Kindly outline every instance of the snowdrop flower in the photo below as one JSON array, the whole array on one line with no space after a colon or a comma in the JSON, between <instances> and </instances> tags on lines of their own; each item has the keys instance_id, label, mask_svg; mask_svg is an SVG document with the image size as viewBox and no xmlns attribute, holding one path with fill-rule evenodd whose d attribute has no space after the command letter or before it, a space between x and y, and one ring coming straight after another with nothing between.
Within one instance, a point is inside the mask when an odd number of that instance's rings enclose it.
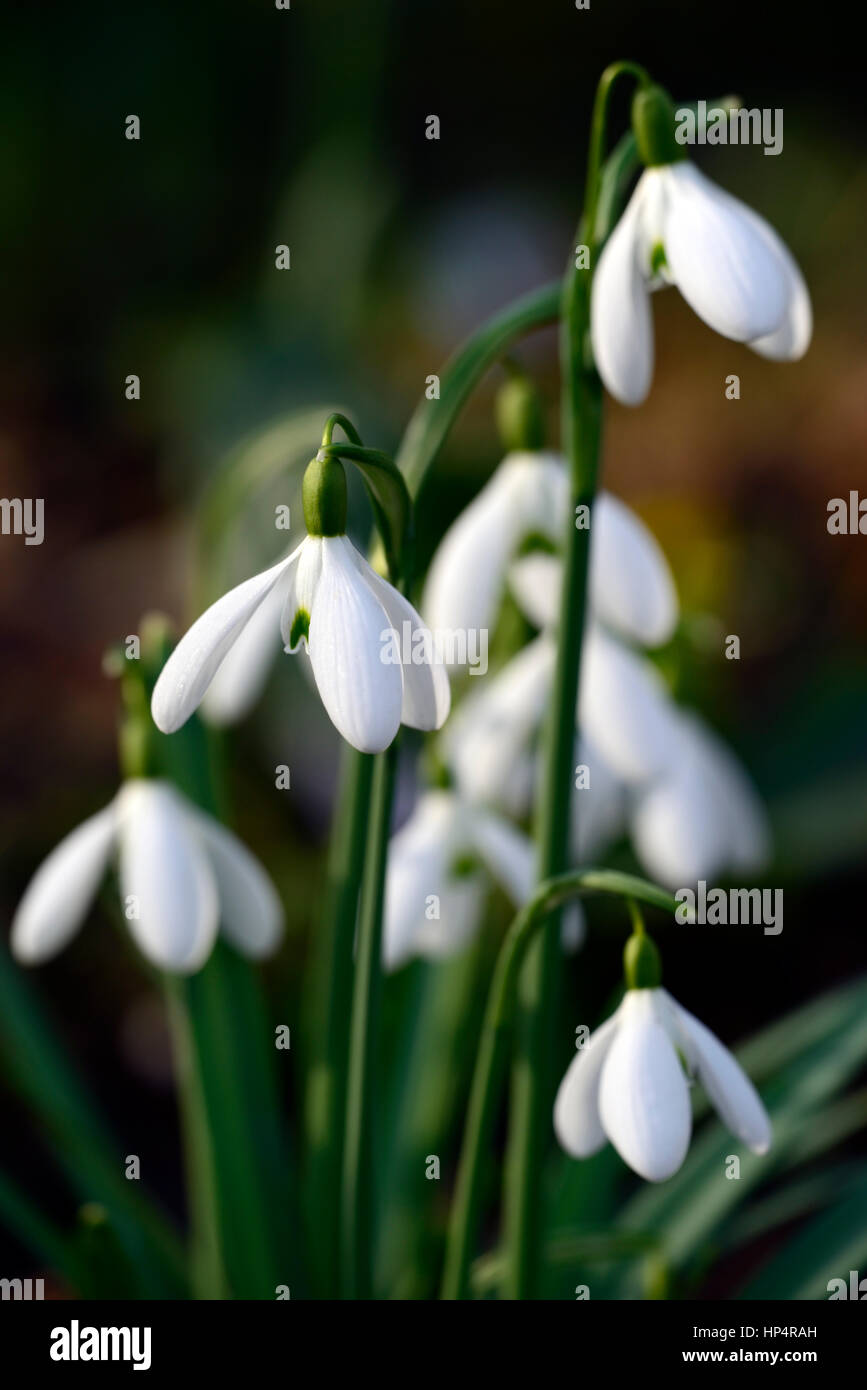
<instances>
[{"instance_id":1,"label":"snowdrop flower","mask_svg":"<svg viewBox=\"0 0 867 1390\"><path fill-rule=\"evenodd\" d=\"M570 1064L555 1099L554 1124L559 1143L576 1159L590 1156L610 1141L627 1164L649 1182L665 1181L680 1169L689 1147L692 1123L689 1089L693 1077L699 1078L725 1126L754 1152L761 1154L770 1149L771 1127L765 1108L754 1087L733 1056L708 1029L661 988L629 988L615 1014L596 1030Z\"/></svg>"},{"instance_id":2,"label":"snowdrop flower","mask_svg":"<svg viewBox=\"0 0 867 1390\"><path fill-rule=\"evenodd\" d=\"M319 694L331 720L346 740L362 752L377 753L390 745L401 723L426 731L441 728L450 707L448 675L436 659L431 635L410 603L366 562L345 534L346 486L342 466L333 459L314 460L305 476L304 497L308 536L286 559L231 590L208 609L181 639L165 666L153 691L153 720L165 734L179 730L201 702L215 676L254 621L256 626L247 654L255 667L262 649L259 613L264 606L275 622L278 603L281 611L279 627L286 650L295 654L301 647L308 653ZM242 705L248 693L235 670L228 699ZM311 495L318 482L322 489L311 503ZM402 636L412 633L409 652Z\"/></svg>"},{"instance_id":3,"label":"snowdrop flower","mask_svg":"<svg viewBox=\"0 0 867 1390\"><path fill-rule=\"evenodd\" d=\"M679 712L676 736L678 746L664 774L649 784L638 797L631 818L631 832L636 851L648 875L672 888L712 879L727 871L750 871L762 867L770 856L770 834L766 813L747 774L728 747L694 715Z\"/></svg>"},{"instance_id":4,"label":"snowdrop flower","mask_svg":"<svg viewBox=\"0 0 867 1390\"><path fill-rule=\"evenodd\" d=\"M813 331L810 298L800 270L776 232L759 215L717 187L684 157L684 149L674 141L674 110L661 88L653 88L637 95L632 117L645 169L626 208L603 249L594 275L591 299L591 334L595 362L608 391L624 404L637 405L648 395L655 357L649 293L673 283L699 317L723 337L746 343L762 355L777 360L796 360L805 354ZM657 126L652 139L645 134L647 114ZM667 122L671 137L659 139Z\"/></svg>"},{"instance_id":5,"label":"snowdrop flower","mask_svg":"<svg viewBox=\"0 0 867 1390\"><path fill-rule=\"evenodd\" d=\"M508 455L476 498L449 529L433 558L421 607L433 629L489 630L494 626L508 577L516 572L545 585L545 601L550 605L559 604L559 565L551 555L537 549L510 566L524 544L538 542L553 547L561 545L570 510L567 468L561 455L523 452ZM620 634L650 647L662 644L672 636L679 615L676 593L665 555L646 526L626 504L609 493L601 491L591 513L591 545L589 579L589 605L594 616Z\"/></svg>"},{"instance_id":6,"label":"snowdrop flower","mask_svg":"<svg viewBox=\"0 0 867 1390\"><path fill-rule=\"evenodd\" d=\"M480 923L492 880L500 886L516 907L528 901L534 886L534 848L530 839L500 817L471 804L452 791L434 790L423 793L408 821L393 838L389 846L383 932L383 953L386 969L396 969L414 955L437 959L456 954L468 944ZM564 919L564 944L575 948L583 937L583 916L577 903Z\"/></svg>"},{"instance_id":7,"label":"snowdrop flower","mask_svg":"<svg viewBox=\"0 0 867 1390\"><path fill-rule=\"evenodd\" d=\"M11 945L14 956L23 964L38 964L56 955L78 931L91 906L112 859L116 857L124 914L137 946L155 966L184 975L199 970L212 950L219 925L233 946L253 959L273 952L282 930L283 912L276 890L261 865L232 833L192 804L166 781L135 778L126 782L111 803L68 835L41 865L27 889L12 923Z\"/></svg>"}]
</instances>

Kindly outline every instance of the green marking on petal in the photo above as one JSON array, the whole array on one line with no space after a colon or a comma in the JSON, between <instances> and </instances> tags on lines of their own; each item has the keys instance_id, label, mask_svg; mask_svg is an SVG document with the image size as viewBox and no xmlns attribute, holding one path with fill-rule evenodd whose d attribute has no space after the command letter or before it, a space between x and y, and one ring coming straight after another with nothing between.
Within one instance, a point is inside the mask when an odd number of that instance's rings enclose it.
<instances>
[{"instance_id":1,"label":"green marking on petal","mask_svg":"<svg viewBox=\"0 0 867 1390\"><path fill-rule=\"evenodd\" d=\"M523 540L518 550L518 555L522 557L528 554L541 552L552 555L558 555L558 548L548 537L538 532L530 532Z\"/></svg>"},{"instance_id":2,"label":"green marking on petal","mask_svg":"<svg viewBox=\"0 0 867 1390\"><path fill-rule=\"evenodd\" d=\"M465 852L455 858L450 867L450 876L454 879L464 879L472 877L481 867L479 859L470 852Z\"/></svg>"},{"instance_id":3,"label":"green marking on petal","mask_svg":"<svg viewBox=\"0 0 867 1390\"><path fill-rule=\"evenodd\" d=\"M651 253L651 272L655 275L661 272L667 264L665 249L663 243L660 241L653 246Z\"/></svg>"},{"instance_id":4,"label":"green marking on petal","mask_svg":"<svg viewBox=\"0 0 867 1390\"><path fill-rule=\"evenodd\" d=\"M296 611L291 627L289 644L290 650L294 651L301 640L308 640L310 616L306 609L301 608Z\"/></svg>"}]
</instances>

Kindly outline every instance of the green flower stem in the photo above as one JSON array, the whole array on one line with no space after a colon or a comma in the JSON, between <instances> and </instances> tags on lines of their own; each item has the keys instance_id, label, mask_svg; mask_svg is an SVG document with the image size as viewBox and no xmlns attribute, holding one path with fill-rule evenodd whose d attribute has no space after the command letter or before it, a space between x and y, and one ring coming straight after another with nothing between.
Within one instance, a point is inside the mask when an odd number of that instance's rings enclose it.
<instances>
[{"instance_id":1,"label":"green flower stem","mask_svg":"<svg viewBox=\"0 0 867 1390\"><path fill-rule=\"evenodd\" d=\"M321 443L323 448L331 445L334 428L338 426L342 429L351 443L358 446L363 444L360 436L351 421L343 414L339 412L333 412L327 419L323 431Z\"/></svg>"},{"instance_id":2,"label":"green flower stem","mask_svg":"<svg viewBox=\"0 0 867 1390\"><path fill-rule=\"evenodd\" d=\"M490 1153L517 998L519 978L528 953L557 907L580 894L602 892L640 900L673 914L678 906L674 898L659 887L634 876L592 867L565 874L542 883L531 900L514 919L499 954L489 993L468 1108L468 1113L447 1242L442 1297L449 1300L468 1298L470 1269L476 1245L486 1159ZM503 1272L508 1281L508 1265Z\"/></svg>"},{"instance_id":3,"label":"green flower stem","mask_svg":"<svg viewBox=\"0 0 867 1390\"><path fill-rule=\"evenodd\" d=\"M396 739L387 751L375 758L370 827L361 896L351 1020L342 1191L341 1226L342 1261L341 1288L344 1299L368 1299L372 1297L374 1183L373 1138L372 1134L375 1067L378 1042L378 1009L381 983L382 925L387 850L398 748Z\"/></svg>"},{"instance_id":4,"label":"green flower stem","mask_svg":"<svg viewBox=\"0 0 867 1390\"><path fill-rule=\"evenodd\" d=\"M596 493L602 417L602 387L593 365L589 341L591 283L599 241L598 215L610 93L619 76L647 76L630 64L615 64L604 72L597 90L590 136L584 209L576 240L589 248L589 268L578 268L573 251L563 284L561 343L562 403L562 442L569 466L572 500L564 553L558 648L549 719L545 733L543 782L537 821L538 875L543 882L567 868L576 708L585 613L591 527L576 525L575 507L592 507ZM550 920L529 953L520 987L523 1019L516 1046L505 1190L507 1269L506 1296L516 1299L535 1297L540 1247L540 1178L550 1130L549 1108L556 1034L559 951L558 920Z\"/></svg>"},{"instance_id":5,"label":"green flower stem","mask_svg":"<svg viewBox=\"0 0 867 1390\"><path fill-rule=\"evenodd\" d=\"M182 1132L186 1188L191 1230L191 1282L194 1298L198 1300L217 1300L227 1297L227 1283L223 1253L215 1153L205 1087L188 1000L183 981L166 973L164 980L164 993L171 1040Z\"/></svg>"},{"instance_id":6,"label":"green flower stem","mask_svg":"<svg viewBox=\"0 0 867 1390\"><path fill-rule=\"evenodd\" d=\"M325 1027L320 1056L308 1080L307 1110L310 1217L310 1247L320 1272L319 1281L326 1296L335 1296L338 1287L340 1190L342 1175L355 938L359 888L364 860L365 836L369 815L375 758L358 752L347 744L342 751L339 790L330 850L325 918L327 959L323 961L321 984L327 992L324 1003Z\"/></svg>"}]
</instances>

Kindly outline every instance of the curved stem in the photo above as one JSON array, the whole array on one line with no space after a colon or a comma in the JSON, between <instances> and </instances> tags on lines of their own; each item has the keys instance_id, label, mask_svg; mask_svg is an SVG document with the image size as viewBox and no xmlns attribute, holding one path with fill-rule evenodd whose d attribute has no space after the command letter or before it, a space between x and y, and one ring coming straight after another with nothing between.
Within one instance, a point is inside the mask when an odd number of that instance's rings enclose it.
<instances>
[{"instance_id":1,"label":"curved stem","mask_svg":"<svg viewBox=\"0 0 867 1390\"><path fill-rule=\"evenodd\" d=\"M386 859L398 746L396 739L387 751L376 758L369 832L358 927L356 963L351 1019L341 1211L342 1295L348 1299L369 1299L372 1295L373 1271L373 1245L374 1171L372 1134L375 1067L378 1042L378 1009L381 979L382 927Z\"/></svg>"},{"instance_id":2,"label":"curved stem","mask_svg":"<svg viewBox=\"0 0 867 1390\"><path fill-rule=\"evenodd\" d=\"M590 867L542 883L531 900L514 919L499 954L491 984L473 1080L452 1213L448 1233L442 1295L443 1299L464 1299L468 1296L470 1268L478 1232L484 1158L490 1151L502 1075L506 1062L518 981L528 947L555 908L577 895L598 892L627 896L630 905L639 899L674 914L677 900L663 890L637 877Z\"/></svg>"},{"instance_id":3,"label":"curved stem","mask_svg":"<svg viewBox=\"0 0 867 1390\"><path fill-rule=\"evenodd\" d=\"M561 873L567 865L576 709L585 612L591 525L579 526L577 508L585 507L592 518L601 442L602 387L592 362L589 339L591 281L600 232L598 216L610 94L620 76L643 74L631 64L614 64L602 74L595 98L588 157L584 210L577 234L578 243L589 247L589 269L578 266L578 256L571 255L563 286L561 341L562 405L562 442L569 466L572 501L564 550L558 648L550 712L545 735L542 791L537 826L539 880ZM540 1180L549 1130L544 1118L550 1099L557 1024L558 922L552 919L532 948L520 983L523 1020L515 1056L505 1195L507 1266L506 1295L517 1300L534 1296L540 1249Z\"/></svg>"},{"instance_id":4,"label":"curved stem","mask_svg":"<svg viewBox=\"0 0 867 1390\"><path fill-rule=\"evenodd\" d=\"M324 425L321 444L324 448L332 443L333 429L338 426L342 429L351 443L358 446L362 446L361 437L348 417L339 412L333 412L327 419Z\"/></svg>"}]
</instances>

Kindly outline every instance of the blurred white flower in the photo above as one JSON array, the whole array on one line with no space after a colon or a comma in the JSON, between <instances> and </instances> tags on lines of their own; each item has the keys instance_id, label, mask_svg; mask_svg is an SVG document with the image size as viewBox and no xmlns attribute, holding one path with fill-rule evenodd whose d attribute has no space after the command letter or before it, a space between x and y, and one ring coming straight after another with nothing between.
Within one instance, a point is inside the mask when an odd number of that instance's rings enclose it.
<instances>
[{"instance_id":1,"label":"blurred white flower","mask_svg":"<svg viewBox=\"0 0 867 1390\"><path fill-rule=\"evenodd\" d=\"M448 715L450 700L448 676L436 657L431 637L412 605L372 569L345 535L309 536L285 560L231 590L208 609L187 632L169 658L154 689L151 712L158 727L167 734L179 729L196 709L225 660L233 656L231 678L221 688L222 709L241 710L263 677L263 618L275 621L278 602L281 610L279 625L286 650L294 653L301 647L308 651L316 684L327 713L344 738L361 752L381 752L392 742L401 723L424 730L439 729ZM402 634L406 623L414 638L408 660L401 641L388 641L389 634ZM245 645L239 657L232 652L239 640ZM251 637L244 639L250 623L257 622Z\"/></svg>"},{"instance_id":2,"label":"blurred white flower","mask_svg":"<svg viewBox=\"0 0 867 1390\"><path fill-rule=\"evenodd\" d=\"M283 910L271 880L256 859L231 832L196 807L167 782L135 778L125 783L108 807L88 819L57 846L36 872L13 918L11 951L22 964L38 964L59 953L82 925L112 858L116 856L124 916L137 946L154 965L171 972L191 973L200 969L211 952L219 924L228 940L242 953L256 959L274 951L283 927Z\"/></svg>"},{"instance_id":3,"label":"blurred white flower","mask_svg":"<svg viewBox=\"0 0 867 1390\"><path fill-rule=\"evenodd\" d=\"M655 665L595 624L589 627L584 637L577 717L580 740L574 763L589 770L572 797L572 854L576 862L585 863L600 856L628 830L638 857L649 876L673 888L715 878L725 872L760 868L770 856L770 836L766 813L748 775L730 749L693 713L675 705ZM463 797L521 819L529 813L540 775L538 743L553 679L556 651L553 637L545 630L500 671L462 701L441 738L442 752Z\"/></svg>"},{"instance_id":4,"label":"blurred white flower","mask_svg":"<svg viewBox=\"0 0 867 1390\"><path fill-rule=\"evenodd\" d=\"M616 1013L595 1031L571 1063L557 1093L553 1121L560 1144L571 1155L580 1159L596 1152L609 1140L627 1164L648 1181L664 1181L679 1170L689 1147L692 1122L689 1084L697 1076L726 1127L755 1153L766 1153L771 1143L771 1125L765 1108L753 1085L733 1056L701 1022L678 1004L663 988L628 989ZM678 1054L685 1060L687 1075Z\"/></svg>"},{"instance_id":5,"label":"blurred white flower","mask_svg":"<svg viewBox=\"0 0 867 1390\"><path fill-rule=\"evenodd\" d=\"M672 888L690 885L729 871L749 871L761 868L770 856L771 842L766 812L750 779L729 748L696 715L678 711L677 749L664 773L637 793L629 824L636 852L648 876Z\"/></svg>"},{"instance_id":6,"label":"blurred white flower","mask_svg":"<svg viewBox=\"0 0 867 1390\"><path fill-rule=\"evenodd\" d=\"M471 804L452 791L434 790L422 794L410 818L389 844L383 931L383 958L387 969L396 969L414 955L440 959L461 952L477 930L492 881L501 886L516 907L523 905L533 892L535 849L530 839L499 816ZM583 937L583 913L576 902L564 917L563 932L565 946L575 948Z\"/></svg>"},{"instance_id":7,"label":"blurred white flower","mask_svg":"<svg viewBox=\"0 0 867 1390\"><path fill-rule=\"evenodd\" d=\"M565 461L557 454L525 452L508 454L479 494L447 531L432 561L422 601L424 616L434 629L493 630L510 571L537 575L546 586L546 601L559 604L559 568L553 556L537 550L515 561L523 545L535 542L557 548L562 542L569 516L569 485ZM649 647L668 641L676 625L678 608L675 589L665 555L643 522L619 499L603 491L597 498L592 511L589 583L589 601L592 614L616 631ZM547 594L548 583L557 585ZM546 560L554 566L545 571Z\"/></svg>"},{"instance_id":8,"label":"blurred white flower","mask_svg":"<svg viewBox=\"0 0 867 1390\"><path fill-rule=\"evenodd\" d=\"M722 336L746 343L762 355L777 360L796 360L805 354L812 334L812 310L806 284L791 254L771 226L747 206L716 186L687 160L647 168L603 249L592 284L591 329L593 352L600 375L611 394L625 404L636 405L645 399L650 387L655 359L649 293L663 285L675 284L697 315Z\"/></svg>"}]
</instances>

